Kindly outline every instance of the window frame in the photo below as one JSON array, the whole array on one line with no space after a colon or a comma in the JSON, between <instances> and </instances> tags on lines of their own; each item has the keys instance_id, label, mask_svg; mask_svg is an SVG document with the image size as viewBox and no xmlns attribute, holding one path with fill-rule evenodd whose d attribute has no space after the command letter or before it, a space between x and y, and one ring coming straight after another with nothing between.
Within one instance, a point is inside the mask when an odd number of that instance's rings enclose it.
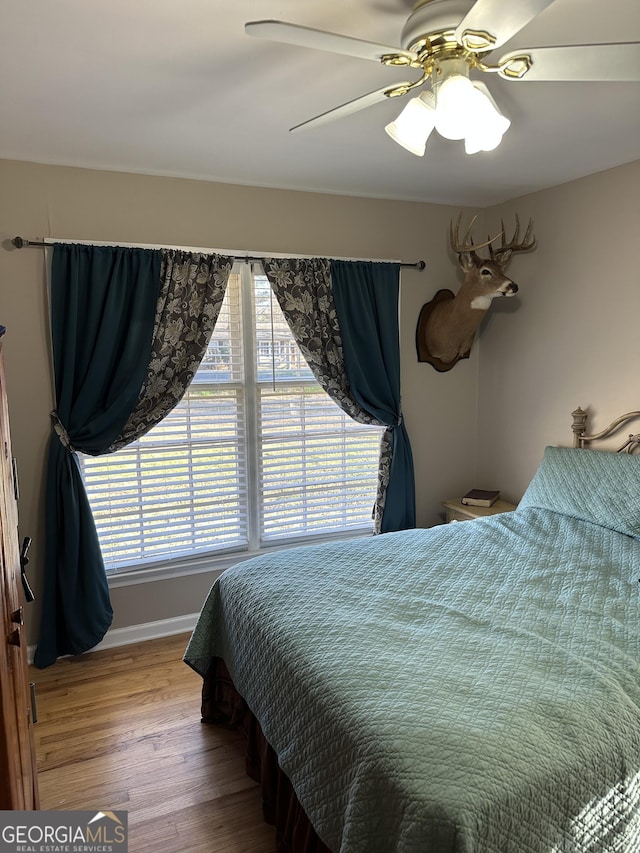
<instances>
[{"instance_id":1,"label":"window frame","mask_svg":"<svg viewBox=\"0 0 640 853\"><path fill-rule=\"evenodd\" d=\"M244 398L247 506L247 544L228 547L218 553L211 551L192 554L160 557L145 564L127 565L107 571L108 586L112 588L192 575L204 572L218 574L231 566L262 554L275 552L298 546L364 538L374 535L373 526L317 534L294 536L271 542L262 540L260 518L261 506L259 458L259 386L265 384L258 379L258 357L260 345L255 332L256 313L254 275L264 276L261 264L236 259L230 275L239 275L241 339L243 366L243 377L226 384L226 388L239 387ZM301 379L295 378L290 380L278 379L278 385L300 385ZM202 389L215 385L204 380L196 384ZM382 436L384 428L376 428ZM245 329L252 329L254 333L246 333ZM275 352L271 344L271 358ZM254 389L247 394L246 389Z\"/></svg>"}]
</instances>

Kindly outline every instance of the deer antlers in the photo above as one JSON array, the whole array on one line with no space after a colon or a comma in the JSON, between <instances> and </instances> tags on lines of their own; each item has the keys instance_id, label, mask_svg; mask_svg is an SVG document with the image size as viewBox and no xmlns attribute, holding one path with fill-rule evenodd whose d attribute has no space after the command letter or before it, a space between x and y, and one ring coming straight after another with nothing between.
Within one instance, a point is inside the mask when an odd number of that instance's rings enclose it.
<instances>
[{"instance_id":1,"label":"deer antlers","mask_svg":"<svg viewBox=\"0 0 640 853\"><path fill-rule=\"evenodd\" d=\"M524 251L534 248L537 242L535 236L532 237L532 221L530 217L525 234L521 242L518 242L520 234L520 224L518 214L515 215L516 223L514 234L510 241L506 242L506 231L504 222L501 218L501 231L493 238L489 236L486 242L474 244L471 232L477 216L473 217L461 242L459 234L462 217L461 211L457 219L454 230L453 219L450 223L449 232L451 249L457 254L470 253L488 246L491 259L502 267L506 266L513 252ZM495 249L492 244L501 237L501 245Z\"/></svg>"},{"instance_id":2,"label":"deer antlers","mask_svg":"<svg viewBox=\"0 0 640 853\"><path fill-rule=\"evenodd\" d=\"M516 222L516 226L514 234L511 240L507 244L505 240L505 229L504 222L501 218L502 237L501 246L495 249L489 244L490 258L501 266L506 266L513 252L527 251L535 247L537 242L535 236L532 237L532 220L530 219L524 236L522 242L518 242L520 231L520 225L517 212L515 216Z\"/></svg>"},{"instance_id":3,"label":"deer antlers","mask_svg":"<svg viewBox=\"0 0 640 853\"><path fill-rule=\"evenodd\" d=\"M502 235L504 239L504 226L502 231L493 238L490 238L483 243L475 245L471 236L471 232L474 224L477 219L477 215L473 217L461 243L459 233L462 217L462 212L460 212L457 219L455 227L455 234L454 236L453 219L450 223L449 229L450 243L452 249L456 254L467 253L471 252L489 245Z\"/></svg>"}]
</instances>

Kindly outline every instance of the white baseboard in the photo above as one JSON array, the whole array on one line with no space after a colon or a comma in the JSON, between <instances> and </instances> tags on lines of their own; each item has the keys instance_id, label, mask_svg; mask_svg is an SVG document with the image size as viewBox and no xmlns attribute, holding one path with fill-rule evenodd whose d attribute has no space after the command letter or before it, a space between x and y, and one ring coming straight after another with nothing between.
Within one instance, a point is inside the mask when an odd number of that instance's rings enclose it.
<instances>
[{"instance_id":1,"label":"white baseboard","mask_svg":"<svg viewBox=\"0 0 640 853\"><path fill-rule=\"evenodd\" d=\"M193 631L200 613L194 613L181 616L134 625L121 628L110 629L102 641L91 651L96 651L135 643Z\"/></svg>"},{"instance_id":2,"label":"white baseboard","mask_svg":"<svg viewBox=\"0 0 640 853\"><path fill-rule=\"evenodd\" d=\"M181 616L134 625L121 628L110 629L100 643L90 650L96 651L128 645L148 640L190 632L194 629L199 613L194 613ZM36 646L28 646L28 662L32 664Z\"/></svg>"}]
</instances>

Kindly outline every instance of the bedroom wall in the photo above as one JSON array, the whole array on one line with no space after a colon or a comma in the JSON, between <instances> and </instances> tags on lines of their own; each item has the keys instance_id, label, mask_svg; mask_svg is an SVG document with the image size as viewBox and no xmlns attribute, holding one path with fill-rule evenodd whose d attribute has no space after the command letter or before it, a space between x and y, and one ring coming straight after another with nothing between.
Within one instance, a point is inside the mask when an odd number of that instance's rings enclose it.
<instances>
[{"instance_id":1,"label":"bedroom wall","mask_svg":"<svg viewBox=\"0 0 640 853\"><path fill-rule=\"evenodd\" d=\"M8 327L3 345L11 414L13 448L20 468L20 534L34 537L29 571L36 594L40 593L44 535L43 474L49 431L49 412L53 407L46 299L44 253L41 249L14 250L7 240L16 235L34 239L43 237L209 247L223 249L375 258L426 259L426 272L403 271L401 293L402 378L404 414L413 445L416 471L418 524L426 526L439 520L439 500L469 487L475 463L475 433L478 350L448 374L437 374L430 366L416 362L414 336L419 309L439 288L456 284L454 264L446 249L448 220L456 211L449 207L234 186L177 179L0 161L0 323ZM197 612L212 581L208 574L112 589L115 629ZM36 643L39 600L29 612L29 643Z\"/></svg>"},{"instance_id":2,"label":"bedroom wall","mask_svg":"<svg viewBox=\"0 0 640 853\"><path fill-rule=\"evenodd\" d=\"M600 430L621 413L640 409L640 382L638 376L638 345L640 341L640 288L636 255L640 228L640 161L525 197L486 212L485 228L494 228L502 215L510 223L516 209L522 218L532 215L539 244L535 251L514 257L510 270L516 279L526 280L517 296L496 305L483 331L479 353L477 483L488 488L500 488L509 499L518 501L535 470L547 444L571 445L571 412L579 406L590 411L592 431Z\"/></svg>"}]
</instances>

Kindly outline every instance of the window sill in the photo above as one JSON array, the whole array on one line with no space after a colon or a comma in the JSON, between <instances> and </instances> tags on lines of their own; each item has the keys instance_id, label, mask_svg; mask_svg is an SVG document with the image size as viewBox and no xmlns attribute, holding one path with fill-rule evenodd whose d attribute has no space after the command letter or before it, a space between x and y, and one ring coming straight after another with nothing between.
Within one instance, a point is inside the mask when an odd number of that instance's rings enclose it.
<instances>
[{"instance_id":1,"label":"window sill","mask_svg":"<svg viewBox=\"0 0 640 853\"><path fill-rule=\"evenodd\" d=\"M207 573L218 575L232 566L255 557L296 547L318 545L332 542L366 538L373 535L370 531L361 530L310 539L292 540L282 544L268 546L252 551L237 551L218 556L207 554L159 562L130 569L122 568L106 575L110 589Z\"/></svg>"}]
</instances>

